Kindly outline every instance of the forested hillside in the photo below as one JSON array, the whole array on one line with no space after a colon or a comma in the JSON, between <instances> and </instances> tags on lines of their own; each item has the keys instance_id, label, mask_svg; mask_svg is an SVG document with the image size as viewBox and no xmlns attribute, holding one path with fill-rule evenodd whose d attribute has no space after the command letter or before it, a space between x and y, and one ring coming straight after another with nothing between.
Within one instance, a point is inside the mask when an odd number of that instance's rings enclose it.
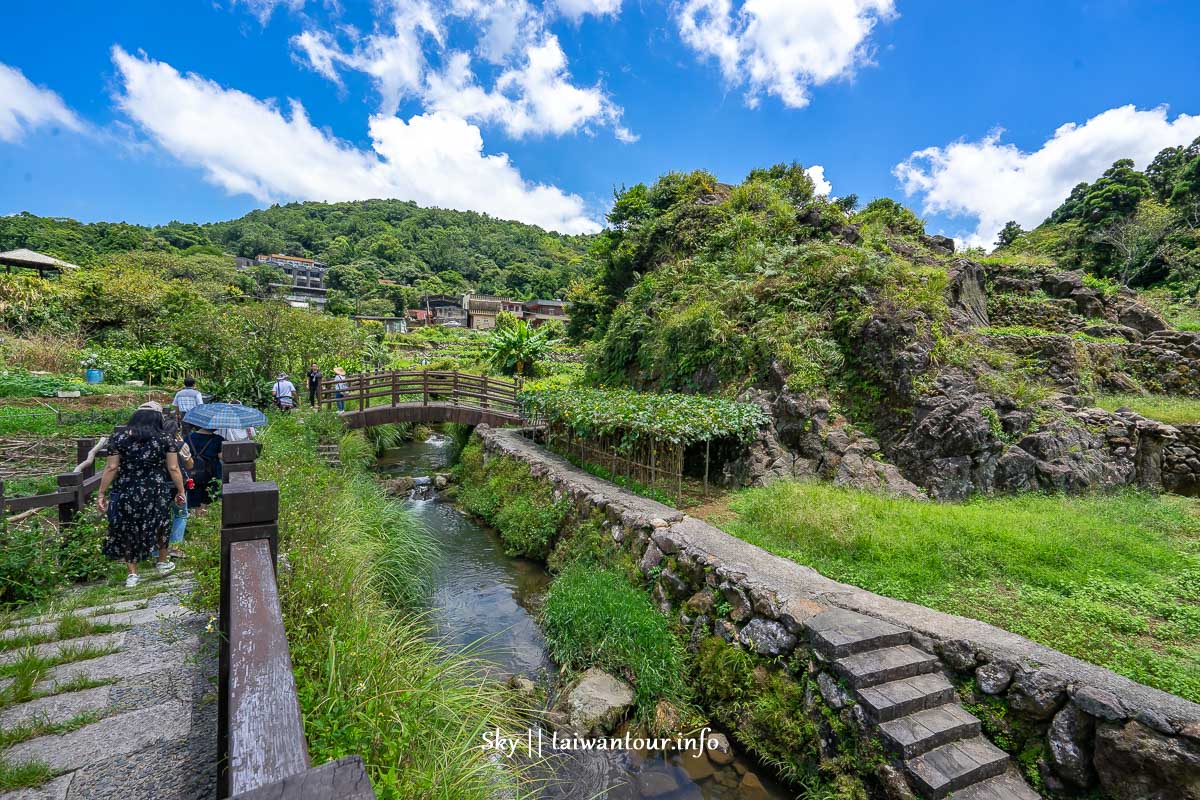
<instances>
[{"instance_id":1,"label":"forested hillside","mask_svg":"<svg viewBox=\"0 0 1200 800\"><path fill-rule=\"evenodd\" d=\"M329 278L334 288L354 293L384 277L423 291L511 294L522 298L562 296L571 281L583 274L587 237L566 236L476 213L424 208L398 200L369 200L343 203L296 203L252 212L237 220L202 225L175 221L154 227L108 222L82 223L69 219L20 214L0 218L0 251L24 246L85 266L106 262L105 256L130 251L159 251L189 255L253 255L277 252L314 257L338 268Z\"/></svg>"}]
</instances>

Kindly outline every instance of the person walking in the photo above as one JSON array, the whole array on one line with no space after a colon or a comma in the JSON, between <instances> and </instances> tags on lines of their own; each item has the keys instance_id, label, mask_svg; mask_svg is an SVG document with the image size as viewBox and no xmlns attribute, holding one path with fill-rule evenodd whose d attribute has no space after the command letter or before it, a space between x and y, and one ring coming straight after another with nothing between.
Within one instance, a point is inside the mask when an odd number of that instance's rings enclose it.
<instances>
[{"instance_id":1,"label":"person walking","mask_svg":"<svg viewBox=\"0 0 1200 800\"><path fill-rule=\"evenodd\" d=\"M310 407L317 407L318 395L322 378L322 374L317 364L313 363L306 374L309 401Z\"/></svg>"},{"instance_id":2,"label":"person walking","mask_svg":"<svg viewBox=\"0 0 1200 800\"><path fill-rule=\"evenodd\" d=\"M189 510L186 500L181 507L178 503L171 505L170 525L167 558L172 559L186 558L180 547L185 537ZM192 488L189 484L195 485L190 472L194 467L194 462L188 445L183 439L181 432L181 423L173 414L164 418L164 428L167 435L174 439L179 448L178 459L184 480L185 489Z\"/></svg>"},{"instance_id":3,"label":"person walking","mask_svg":"<svg viewBox=\"0 0 1200 800\"><path fill-rule=\"evenodd\" d=\"M287 373L279 373L272 389L272 394L275 400L275 404L281 411L288 412L294 408L296 404L296 389L294 385L288 378Z\"/></svg>"},{"instance_id":4,"label":"person walking","mask_svg":"<svg viewBox=\"0 0 1200 800\"><path fill-rule=\"evenodd\" d=\"M174 396L172 403L178 411L181 417L196 407L204 403L203 395L195 388L196 382L191 376L184 379L184 388L178 391Z\"/></svg>"},{"instance_id":5,"label":"person walking","mask_svg":"<svg viewBox=\"0 0 1200 800\"><path fill-rule=\"evenodd\" d=\"M346 372L341 366L333 368L334 376L333 387L338 413L344 412L345 408L345 404L344 400L348 391L348 384L346 380Z\"/></svg>"},{"instance_id":6,"label":"person walking","mask_svg":"<svg viewBox=\"0 0 1200 800\"><path fill-rule=\"evenodd\" d=\"M138 583L137 563L147 558L158 548L157 571L164 576L174 570L176 565L167 558L166 530L171 504L182 505L185 501L185 487L178 460L178 443L164 431L162 412L140 407L130 418L127 429L114 435L110 441L108 456L97 494L97 508L108 517L108 532L101 551L107 558L125 562L127 569L126 588L134 588Z\"/></svg>"},{"instance_id":7,"label":"person walking","mask_svg":"<svg viewBox=\"0 0 1200 800\"><path fill-rule=\"evenodd\" d=\"M197 515L203 515L208 504L212 502L212 488L214 484L219 484L222 478L221 448L224 440L213 432L202 428L197 428L189 433L185 439L194 461L194 466L191 473L193 485L187 492L186 500L189 508L194 509Z\"/></svg>"}]
</instances>

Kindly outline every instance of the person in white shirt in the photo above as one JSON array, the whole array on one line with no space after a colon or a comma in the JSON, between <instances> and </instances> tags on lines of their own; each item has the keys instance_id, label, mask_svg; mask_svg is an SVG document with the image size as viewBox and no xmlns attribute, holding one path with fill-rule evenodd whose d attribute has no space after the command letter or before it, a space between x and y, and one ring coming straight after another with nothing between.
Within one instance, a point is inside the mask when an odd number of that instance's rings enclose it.
<instances>
[{"instance_id":1,"label":"person in white shirt","mask_svg":"<svg viewBox=\"0 0 1200 800\"><path fill-rule=\"evenodd\" d=\"M196 382L194 378L188 376L184 381L184 388L178 391L174 396L172 403L182 416L196 407L204 403L203 396L195 387Z\"/></svg>"},{"instance_id":2,"label":"person in white shirt","mask_svg":"<svg viewBox=\"0 0 1200 800\"><path fill-rule=\"evenodd\" d=\"M289 380L287 373L280 373L277 378L273 387L272 391L277 407L286 412L295 407L296 403L296 389L293 383Z\"/></svg>"}]
</instances>

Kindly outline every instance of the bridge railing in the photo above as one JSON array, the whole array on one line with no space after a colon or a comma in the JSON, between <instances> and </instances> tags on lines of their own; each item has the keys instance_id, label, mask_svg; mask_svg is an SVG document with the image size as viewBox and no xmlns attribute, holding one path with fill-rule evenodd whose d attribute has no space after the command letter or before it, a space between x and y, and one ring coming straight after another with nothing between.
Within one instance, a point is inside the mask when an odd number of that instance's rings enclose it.
<instances>
[{"instance_id":1,"label":"bridge railing","mask_svg":"<svg viewBox=\"0 0 1200 800\"><path fill-rule=\"evenodd\" d=\"M384 371L346 375L340 381L336 378L323 380L319 392L319 402L323 408L335 407L340 400L349 410L363 411L382 400L393 406L405 403L442 403L514 414L520 413L517 395L518 385L512 381L456 371L419 370L415 371Z\"/></svg>"},{"instance_id":2,"label":"bridge railing","mask_svg":"<svg viewBox=\"0 0 1200 800\"><path fill-rule=\"evenodd\" d=\"M252 442L228 442L222 449L226 480L222 499L218 729L218 797L242 800L375 800L361 757L349 756L314 768L310 765L277 585L279 491L275 482L257 481L254 465L260 445Z\"/></svg>"}]
</instances>

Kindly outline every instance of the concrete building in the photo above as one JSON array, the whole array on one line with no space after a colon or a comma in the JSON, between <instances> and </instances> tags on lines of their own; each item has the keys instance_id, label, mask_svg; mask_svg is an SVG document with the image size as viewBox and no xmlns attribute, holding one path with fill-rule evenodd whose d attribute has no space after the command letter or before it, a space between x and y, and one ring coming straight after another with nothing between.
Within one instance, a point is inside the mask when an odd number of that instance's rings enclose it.
<instances>
[{"instance_id":1,"label":"concrete building","mask_svg":"<svg viewBox=\"0 0 1200 800\"><path fill-rule=\"evenodd\" d=\"M531 327L539 327L551 320L558 320L566 324L570 319L566 309L566 303L559 300L531 300L524 304L525 318Z\"/></svg>"}]
</instances>

